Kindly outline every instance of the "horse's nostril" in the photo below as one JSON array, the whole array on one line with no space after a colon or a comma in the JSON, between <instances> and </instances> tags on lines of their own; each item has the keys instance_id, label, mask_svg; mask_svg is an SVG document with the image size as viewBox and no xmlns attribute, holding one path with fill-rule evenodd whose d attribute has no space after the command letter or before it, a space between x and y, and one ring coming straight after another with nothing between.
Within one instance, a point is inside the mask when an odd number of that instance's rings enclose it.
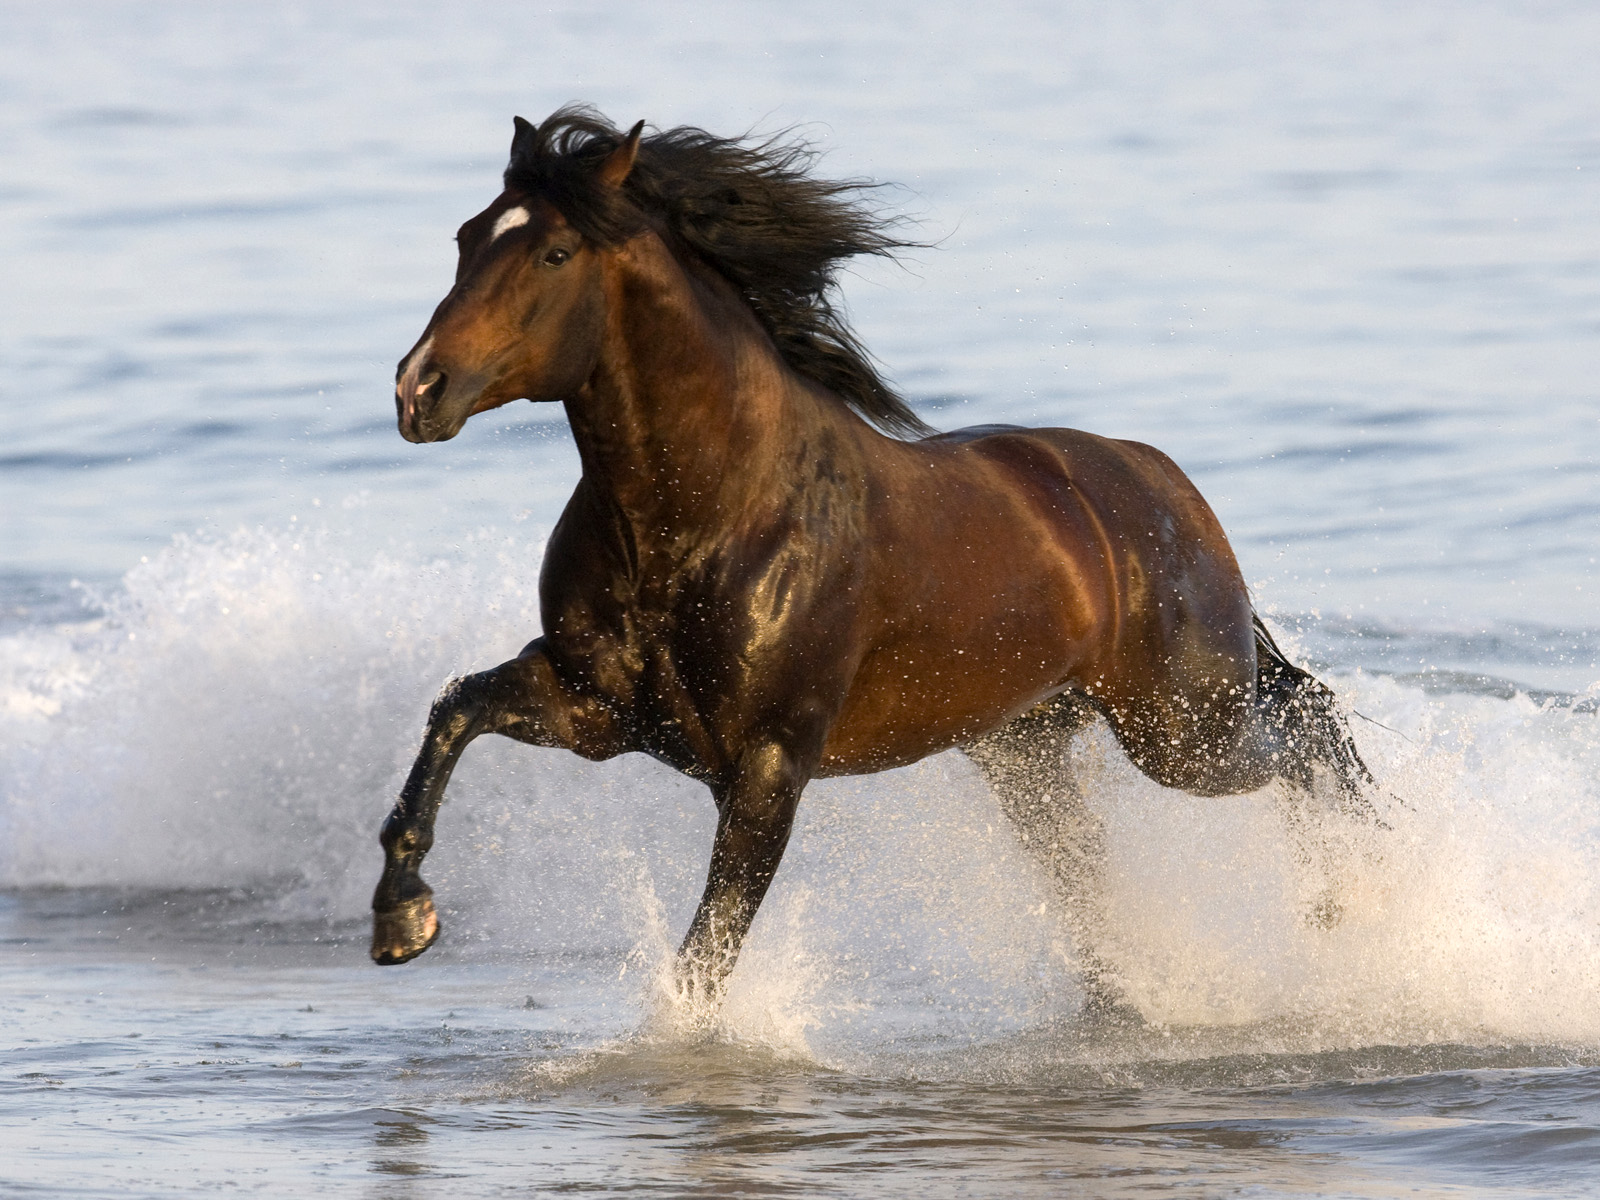
<instances>
[{"instance_id":1,"label":"horse's nostril","mask_svg":"<svg viewBox=\"0 0 1600 1200\"><path fill-rule=\"evenodd\" d=\"M430 369L426 374L418 374L414 367L404 371L396 387L395 398L400 431L410 441L430 440L424 435L423 424L436 413L448 381L445 372Z\"/></svg>"}]
</instances>

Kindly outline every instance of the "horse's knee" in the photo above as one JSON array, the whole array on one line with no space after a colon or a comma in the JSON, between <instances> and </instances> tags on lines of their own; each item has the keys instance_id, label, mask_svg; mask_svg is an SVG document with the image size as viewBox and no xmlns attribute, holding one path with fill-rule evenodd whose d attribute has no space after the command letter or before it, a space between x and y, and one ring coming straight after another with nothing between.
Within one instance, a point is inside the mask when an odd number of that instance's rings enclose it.
<instances>
[{"instance_id":1,"label":"horse's knee","mask_svg":"<svg viewBox=\"0 0 1600 1200\"><path fill-rule=\"evenodd\" d=\"M442 687L433 704L433 713L449 718L462 712L496 704L505 689L503 666L452 678Z\"/></svg>"},{"instance_id":2,"label":"horse's knee","mask_svg":"<svg viewBox=\"0 0 1600 1200\"><path fill-rule=\"evenodd\" d=\"M499 734L527 744L566 749L597 762L637 748L630 736L631 730L602 698L566 683L559 677L541 638L516 657L487 670L449 681L435 705L445 723L469 738L485 732Z\"/></svg>"},{"instance_id":3,"label":"horse's knee","mask_svg":"<svg viewBox=\"0 0 1600 1200\"><path fill-rule=\"evenodd\" d=\"M454 677L445 683L431 704L427 724L428 736L433 739L454 737L463 731L465 711L472 706L474 689L470 684L472 676Z\"/></svg>"},{"instance_id":4,"label":"horse's knee","mask_svg":"<svg viewBox=\"0 0 1600 1200\"><path fill-rule=\"evenodd\" d=\"M509 677L508 669L517 665L519 660L512 661L487 670L453 678L442 687L430 710L429 735L436 740L447 743L470 740L485 732L504 732L503 726L525 716L522 710L528 705L519 703L517 680Z\"/></svg>"}]
</instances>

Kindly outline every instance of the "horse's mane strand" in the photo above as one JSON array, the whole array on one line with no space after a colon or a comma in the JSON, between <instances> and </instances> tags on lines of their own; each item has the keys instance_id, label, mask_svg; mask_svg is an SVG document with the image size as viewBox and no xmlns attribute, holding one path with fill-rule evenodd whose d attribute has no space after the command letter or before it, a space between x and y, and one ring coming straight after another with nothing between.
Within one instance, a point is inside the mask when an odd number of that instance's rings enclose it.
<instances>
[{"instance_id":1,"label":"horse's mane strand","mask_svg":"<svg viewBox=\"0 0 1600 1200\"><path fill-rule=\"evenodd\" d=\"M931 431L886 382L836 306L836 273L846 260L860 254L891 256L896 250L917 245L892 236L894 221L867 204L862 194L874 185L860 181L827 181L809 175L817 153L804 144L781 136L755 144L720 138L694 127L680 127L644 135L633 167L621 190L601 185L595 169L626 137L591 107L573 105L559 109L535 129L521 122L504 182L546 197L585 238L602 245L614 246L649 227L656 227L706 261L740 289L789 367L839 395L850 408L888 432L912 435Z\"/></svg>"}]
</instances>

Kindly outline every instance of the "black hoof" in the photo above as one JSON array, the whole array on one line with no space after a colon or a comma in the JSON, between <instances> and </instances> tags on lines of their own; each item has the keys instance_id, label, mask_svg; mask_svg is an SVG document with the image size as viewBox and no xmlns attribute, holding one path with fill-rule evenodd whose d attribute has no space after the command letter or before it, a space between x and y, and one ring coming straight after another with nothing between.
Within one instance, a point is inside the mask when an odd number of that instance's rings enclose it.
<instances>
[{"instance_id":1,"label":"black hoof","mask_svg":"<svg viewBox=\"0 0 1600 1200\"><path fill-rule=\"evenodd\" d=\"M438 938L441 928L430 892L403 902L395 909L374 912L374 930L370 954L374 962L380 965L397 965L411 960L427 950Z\"/></svg>"}]
</instances>

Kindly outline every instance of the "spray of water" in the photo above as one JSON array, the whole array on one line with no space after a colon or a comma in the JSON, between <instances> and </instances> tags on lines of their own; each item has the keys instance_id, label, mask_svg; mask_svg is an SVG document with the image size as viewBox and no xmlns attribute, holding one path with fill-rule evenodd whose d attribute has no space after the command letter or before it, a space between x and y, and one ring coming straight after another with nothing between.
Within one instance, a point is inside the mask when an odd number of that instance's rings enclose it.
<instances>
[{"instance_id":1,"label":"spray of water","mask_svg":"<svg viewBox=\"0 0 1600 1200\"><path fill-rule=\"evenodd\" d=\"M407 767L429 700L446 677L502 661L537 633L537 541L482 534L449 563L356 553L330 533L313 532L181 541L132 573L95 620L12 632L0 651L0 887L255 888L285 918L360 921L380 863L375 832ZM1332 678L1341 694L1394 731L1360 725L1361 748L1387 792L1378 824L1315 813L1297 829L1286 822L1280 793L1203 800L1158 788L1132 769L1102 729L1073 745L1074 769L1107 831L1105 945L1098 947L1142 1021L1181 1054L1458 1040L1600 1041L1600 721L1590 709L1478 694L1431 695L1388 678L1352 673ZM602 764L485 738L462 760L427 871L445 909L444 956L524 955L604 970L628 998L634 1037L664 1041L708 1037L836 1063L933 1054L1073 1022L1082 998L1071 945L1040 868L1020 845L969 763L954 753L880 776L816 782L808 791L790 850L717 1015L684 1011L672 988L671 959L702 885L715 814L704 789L637 755ZM1307 917L1331 893L1340 917L1331 927Z\"/></svg>"}]
</instances>

